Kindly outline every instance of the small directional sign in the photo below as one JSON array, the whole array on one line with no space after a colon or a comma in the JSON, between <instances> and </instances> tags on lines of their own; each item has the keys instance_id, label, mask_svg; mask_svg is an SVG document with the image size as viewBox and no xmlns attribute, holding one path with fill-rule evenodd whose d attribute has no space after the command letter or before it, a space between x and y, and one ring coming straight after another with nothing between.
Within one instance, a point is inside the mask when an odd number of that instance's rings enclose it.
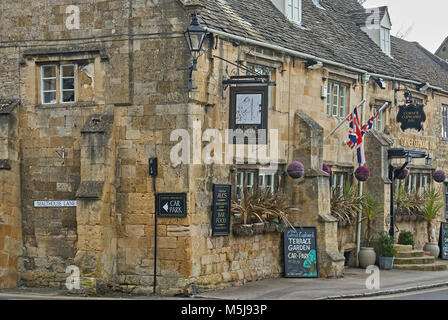
<instances>
[{"instance_id":1,"label":"small directional sign","mask_svg":"<svg viewBox=\"0 0 448 320\"><path fill-rule=\"evenodd\" d=\"M158 193L156 197L156 208L157 216L162 217L187 217L187 197L186 193Z\"/></svg>"}]
</instances>

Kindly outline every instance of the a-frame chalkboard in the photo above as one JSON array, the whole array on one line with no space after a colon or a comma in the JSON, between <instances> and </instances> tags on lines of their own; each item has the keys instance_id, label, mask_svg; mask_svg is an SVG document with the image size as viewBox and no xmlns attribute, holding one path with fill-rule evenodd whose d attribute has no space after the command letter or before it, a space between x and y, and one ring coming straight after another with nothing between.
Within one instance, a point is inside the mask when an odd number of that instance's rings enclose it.
<instances>
[{"instance_id":1,"label":"a-frame chalkboard","mask_svg":"<svg viewBox=\"0 0 448 320\"><path fill-rule=\"evenodd\" d=\"M439 257L444 260L448 260L448 223L446 222L442 222L440 228L439 245L440 249L440 253Z\"/></svg>"},{"instance_id":2,"label":"a-frame chalkboard","mask_svg":"<svg viewBox=\"0 0 448 320\"><path fill-rule=\"evenodd\" d=\"M317 245L317 236L315 227L295 227L295 230L289 227L284 234L284 276L288 278L318 278Z\"/></svg>"}]
</instances>

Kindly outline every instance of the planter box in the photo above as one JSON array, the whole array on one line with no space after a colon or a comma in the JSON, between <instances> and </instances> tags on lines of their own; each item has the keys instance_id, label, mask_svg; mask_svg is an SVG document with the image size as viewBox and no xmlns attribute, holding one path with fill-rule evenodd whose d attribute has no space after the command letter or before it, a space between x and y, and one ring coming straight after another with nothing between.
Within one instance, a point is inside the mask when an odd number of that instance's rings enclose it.
<instances>
[{"instance_id":1,"label":"planter box","mask_svg":"<svg viewBox=\"0 0 448 320\"><path fill-rule=\"evenodd\" d=\"M394 257L384 257L380 256L379 259L379 268L385 270L391 270L393 267Z\"/></svg>"},{"instance_id":2,"label":"planter box","mask_svg":"<svg viewBox=\"0 0 448 320\"><path fill-rule=\"evenodd\" d=\"M239 224L234 224L232 227L233 234L236 236L252 236L254 233L252 224L247 225Z\"/></svg>"}]
</instances>

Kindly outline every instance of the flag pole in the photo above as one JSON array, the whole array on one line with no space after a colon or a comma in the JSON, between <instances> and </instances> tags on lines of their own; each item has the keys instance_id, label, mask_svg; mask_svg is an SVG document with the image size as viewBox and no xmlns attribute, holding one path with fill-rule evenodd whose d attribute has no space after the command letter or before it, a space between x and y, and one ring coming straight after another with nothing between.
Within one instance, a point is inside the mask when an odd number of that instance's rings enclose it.
<instances>
[{"instance_id":1,"label":"flag pole","mask_svg":"<svg viewBox=\"0 0 448 320\"><path fill-rule=\"evenodd\" d=\"M349 112L345 119L340 122L323 140L324 142L338 130L349 118L351 114L351 112ZM366 101L364 98L356 107L356 108L360 107Z\"/></svg>"}]
</instances>

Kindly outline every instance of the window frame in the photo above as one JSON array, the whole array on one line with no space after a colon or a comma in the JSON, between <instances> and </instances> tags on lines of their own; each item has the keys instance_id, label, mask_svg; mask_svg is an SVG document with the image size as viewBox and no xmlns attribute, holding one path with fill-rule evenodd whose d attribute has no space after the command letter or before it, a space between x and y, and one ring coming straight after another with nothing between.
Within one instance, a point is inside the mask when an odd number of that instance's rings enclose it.
<instances>
[{"instance_id":1,"label":"window frame","mask_svg":"<svg viewBox=\"0 0 448 320\"><path fill-rule=\"evenodd\" d=\"M41 103L49 105L58 103L58 65L56 64L46 64L40 66L40 87ZM55 80L55 86L56 86L55 90L45 90L45 86L44 84L45 80ZM46 102L44 101L45 97L45 93L49 93L47 92L54 92L55 94L55 102ZM50 67L54 68L54 72L55 76L53 77L45 77L45 74L44 69L46 68L50 68Z\"/></svg>"},{"instance_id":2,"label":"window frame","mask_svg":"<svg viewBox=\"0 0 448 320\"><path fill-rule=\"evenodd\" d=\"M338 118L345 118L347 115L347 107L349 106L350 92L350 85L346 83L340 82L341 81L328 80L327 87L327 93L326 114L333 117ZM336 97L337 101L334 101Z\"/></svg>"},{"instance_id":3,"label":"window frame","mask_svg":"<svg viewBox=\"0 0 448 320\"><path fill-rule=\"evenodd\" d=\"M39 91L40 96L38 100L43 105L63 105L72 104L78 102L78 83L79 79L78 76L78 72L79 64L71 61L66 63L64 62L43 62L38 64L39 70ZM44 90L45 86L44 85L44 80L55 80L56 84L56 90ZM55 77L44 77L44 69L50 67L55 68ZM63 80L73 78L73 89L63 89ZM55 92L55 102L45 102L45 92ZM63 96L64 92L68 92L69 91L73 91L74 95L74 100L64 102ZM73 66L73 76L63 76L63 68L69 66Z\"/></svg>"},{"instance_id":4,"label":"window frame","mask_svg":"<svg viewBox=\"0 0 448 320\"><path fill-rule=\"evenodd\" d=\"M441 130L442 136L442 140L447 141L448 141L448 105L446 105L442 104L441 111L442 125Z\"/></svg>"},{"instance_id":5,"label":"window frame","mask_svg":"<svg viewBox=\"0 0 448 320\"><path fill-rule=\"evenodd\" d=\"M77 101L76 96L77 96L76 91L76 73L77 65L72 63L68 64L60 64L59 66L60 82L60 102L58 103L65 104L74 103ZM63 84L63 80L65 79L73 79L73 89L64 89ZM63 71L65 67L73 67L73 76L63 76ZM70 92L73 91L73 101L64 101L64 92Z\"/></svg>"},{"instance_id":6,"label":"window frame","mask_svg":"<svg viewBox=\"0 0 448 320\"><path fill-rule=\"evenodd\" d=\"M284 0L285 16L291 21L297 24L301 25L302 23L302 0Z\"/></svg>"}]
</instances>

